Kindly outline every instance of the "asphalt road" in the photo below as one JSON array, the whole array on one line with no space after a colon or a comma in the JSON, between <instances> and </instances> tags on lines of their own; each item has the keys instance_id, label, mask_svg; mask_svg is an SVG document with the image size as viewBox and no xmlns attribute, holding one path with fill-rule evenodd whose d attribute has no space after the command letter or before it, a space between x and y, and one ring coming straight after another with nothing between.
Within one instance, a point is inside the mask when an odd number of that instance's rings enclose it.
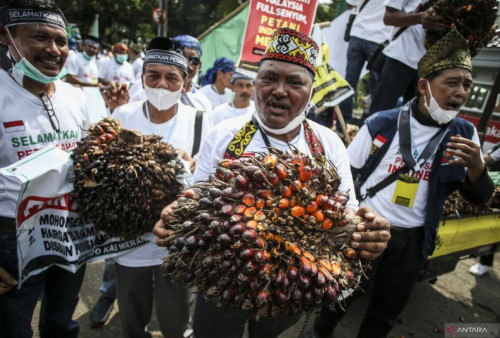
<instances>
[{"instance_id":1,"label":"asphalt road","mask_svg":"<svg viewBox=\"0 0 500 338\"><path fill-rule=\"evenodd\" d=\"M460 262L454 272L439 277L436 283L420 282L416 286L409 303L402 314L395 328L391 331L390 336L398 338L409 337L444 337L445 323L500 323L500 255L496 254L494 269L491 273L481 277L475 277L468 273L468 268L477 261L473 259L467 259ZM100 284L103 265L102 261L89 264L82 289L78 306L73 317L80 323L80 337L111 338L122 337L122 332L118 309L116 304L109 320L104 328L92 329L89 325L89 317L91 309L99 295L98 289ZM361 320L369 294L357 300L349 310L344 319L334 332L333 338L347 338L356 336L358 326ZM296 325L282 334L279 338L289 338L296 337L305 319L304 317ZM149 329L154 337L162 337L154 314ZM37 338L38 306L32 324ZM312 324L312 319L306 324L309 328Z\"/></svg>"}]
</instances>

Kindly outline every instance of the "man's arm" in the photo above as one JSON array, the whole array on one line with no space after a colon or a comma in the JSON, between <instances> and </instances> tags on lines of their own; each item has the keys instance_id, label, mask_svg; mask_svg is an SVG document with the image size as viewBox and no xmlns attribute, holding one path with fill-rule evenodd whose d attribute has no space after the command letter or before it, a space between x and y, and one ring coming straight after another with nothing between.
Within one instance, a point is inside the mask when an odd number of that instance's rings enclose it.
<instances>
[{"instance_id":1,"label":"man's arm","mask_svg":"<svg viewBox=\"0 0 500 338\"><path fill-rule=\"evenodd\" d=\"M75 75L67 74L66 77L66 82L72 84L80 86L97 87L98 87L98 83L96 83L94 84L83 81L76 76Z\"/></svg>"},{"instance_id":2,"label":"man's arm","mask_svg":"<svg viewBox=\"0 0 500 338\"><path fill-rule=\"evenodd\" d=\"M443 29L442 19L436 15L432 7L425 11L421 12L415 12L407 13L397 9L387 6L386 7L386 11L384 17L384 24L397 27L410 26L421 24L424 29L431 30L439 30Z\"/></svg>"}]
</instances>

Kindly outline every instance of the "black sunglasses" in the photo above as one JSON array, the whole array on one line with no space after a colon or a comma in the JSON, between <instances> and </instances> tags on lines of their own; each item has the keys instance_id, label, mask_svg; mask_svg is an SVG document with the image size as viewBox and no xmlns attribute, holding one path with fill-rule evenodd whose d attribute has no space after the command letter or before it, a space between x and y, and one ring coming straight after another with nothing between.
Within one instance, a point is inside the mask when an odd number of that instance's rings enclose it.
<instances>
[{"instance_id":1,"label":"black sunglasses","mask_svg":"<svg viewBox=\"0 0 500 338\"><path fill-rule=\"evenodd\" d=\"M44 93L43 92L40 96L41 100L48 115L52 128L57 132L61 131L60 130L60 126L59 121L53 109L53 106L49 97Z\"/></svg>"},{"instance_id":2,"label":"black sunglasses","mask_svg":"<svg viewBox=\"0 0 500 338\"><path fill-rule=\"evenodd\" d=\"M201 63L201 59L199 57L193 56L188 56L188 60L192 65L196 65L195 66L200 64Z\"/></svg>"}]
</instances>

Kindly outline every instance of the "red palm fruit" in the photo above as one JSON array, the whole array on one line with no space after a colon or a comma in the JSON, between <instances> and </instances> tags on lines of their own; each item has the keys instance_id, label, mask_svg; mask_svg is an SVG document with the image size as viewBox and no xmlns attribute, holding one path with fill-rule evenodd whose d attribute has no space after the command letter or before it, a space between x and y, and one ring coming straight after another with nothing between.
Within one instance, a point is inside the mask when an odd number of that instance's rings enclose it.
<instances>
[{"instance_id":1,"label":"red palm fruit","mask_svg":"<svg viewBox=\"0 0 500 338\"><path fill-rule=\"evenodd\" d=\"M246 218L251 219L256 212L258 210L254 207L250 207L245 210L244 215Z\"/></svg>"},{"instance_id":2,"label":"red palm fruit","mask_svg":"<svg viewBox=\"0 0 500 338\"><path fill-rule=\"evenodd\" d=\"M246 178L242 175L237 175L235 179L235 183L236 187L237 187L242 190L246 190L248 186L248 182ZM226 182L229 182L225 180L223 180Z\"/></svg>"},{"instance_id":3,"label":"red palm fruit","mask_svg":"<svg viewBox=\"0 0 500 338\"><path fill-rule=\"evenodd\" d=\"M247 177L252 177L254 173L261 169L257 166L253 165L248 165L250 166L245 167L244 172Z\"/></svg>"},{"instance_id":4,"label":"red palm fruit","mask_svg":"<svg viewBox=\"0 0 500 338\"><path fill-rule=\"evenodd\" d=\"M224 175L222 179L223 181L227 183L228 182L235 177L235 175L232 171L228 170L225 170Z\"/></svg>"},{"instance_id":5,"label":"red palm fruit","mask_svg":"<svg viewBox=\"0 0 500 338\"><path fill-rule=\"evenodd\" d=\"M232 301L235 296L235 291L232 289L225 289L222 293L222 294L221 298L224 303L228 303Z\"/></svg>"},{"instance_id":6,"label":"red palm fruit","mask_svg":"<svg viewBox=\"0 0 500 338\"><path fill-rule=\"evenodd\" d=\"M272 154L267 154L264 158L263 162L266 166L267 168L272 170L275 168L278 158L276 155Z\"/></svg>"},{"instance_id":7,"label":"red palm fruit","mask_svg":"<svg viewBox=\"0 0 500 338\"><path fill-rule=\"evenodd\" d=\"M233 170L238 169L241 167L241 161L237 159L236 159L229 161L229 168Z\"/></svg>"},{"instance_id":8,"label":"red palm fruit","mask_svg":"<svg viewBox=\"0 0 500 338\"><path fill-rule=\"evenodd\" d=\"M229 234L225 233L223 233L218 236L218 242L222 244L224 246L230 246L232 241L232 239Z\"/></svg>"},{"instance_id":9,"label":"red palm fruit","mask_svg":"<svg viewBox=\"0 0 500 338\"><path fill-rule=\"evenodd\" d=\"M263 183L266 178L266 174L260 169L256 171L255 172L252 176L251 176L254 181L258 183Z\"/></svg>"},{"instance_id":10,"label":"red palm fruit","mask_svg":"<svg viewBox=\"0 0 500 338\"><path fill-rule=\"evenodd\" d=\"M291 191L290 187L286 186L282 186L281 192L281 196L284 197L290 197L292 194L292 189Z\"/></svg>"},{"instance_id":11,"label":"red palm fruit","mask_svg":"<svg viewBox=\"0 0 500 338\"><path fill-rule=\"evenodd\" d=\"M304 186L300 180L295 180L291 182L290 187L290 188L293 192L298 191Z\"/></svg>"},{"instance_id":12,"label":"red palm fruit","mask_svg":"<svg viewBox=\"0 0 500 338\"><path fill-rule=\"evenodd\" d=\"M237 190L239 191L233 191L232 198L233 199L239 200L244 196L246 192L241 190Z\"/></svg>"},{"instance_id":13,"label":"red palm fruit","mask_svg":"<svg viewBox=\"0 0 500 338\"><path fill-rule=\"evenodd\" d=\"M305 209L303 207L299 206L295 206L291 208L290 214L295 217L300 217L304 215L305 211Z\"/></svg>"},{"instance_id":14,"label":"red palm fruit","mask_svg":"<svg viewBox=\"0 0 500 338\"><path fill-rule=\"evenodd\" d=\"M333 223L332 219L328 218L325 218L322 222L321 227L324 230L329 230L333 227L334 223Z\"/></svg>"},{"instance_id":15,"label":"red palm fruit","mask_svg":"<svg viewBox=\"0 0 500 338\"><path fill-rule=\"evenodd\" d=\"M312 262L311 265L311 276L315 276L316 275L318 271L318 267L316 263Z\"/></svg>"},{"instance_id":16,"label":"red palm fruit","mask_svg":"<svg viewBox=\"0 0 500 338\"><path fill-rule=\"evenodd\" d=\"M211 199L207 197L201 197L199 201L199 207L202 209L211 209L213 205L213 203Z\"/></svg>"},{"instance_id":17,"label":"red palm fruit","mask_svg":"<svg viewBox=\"0 0 500 338\"><path fill-rule=\"evenodd\" d=\"M240 272L237 277L237 279L238 283L243 285L247 284L251 281L251 277L241 272Z\"/></svg>"},{"instance_id":18,"label":"red palm fruit","mask_svg":"<svg viewBox=\"0 0 500 338\"><path fill-rule=\"evenodd\" d=\"M279 207L275 207L274 206L273 211L276 216L280 214L281 213L281 209Z\"/></svg>"},{"instance_id":19,"label":"red palm fruit","mask_svg":"<svg viewBox=\"0 0 500 338\"><path fill-rule=\"evenodd\" d=\"M255 198L253 194L249 193L248 193L244 195L242 199L243 204L249 207L254 205L255 201Z\"/></svg>"},{"instance_id":20,"label":"red palm fruit","mask_svg":"<svg viewBox=\"0 0 500 338\"><path fill-rule=\"evenodd\" d=\"M267 291L263 290L260 290L255 297L255 301L257 306L261 306L266 303L267 303L269 299L269 295Z\"/></svg>"},{"instance_id":21,"label":"red palm fruit","mask_svg":"<svg viewBox=\"0 0 500 338\"><path fill-rule=\"evenodd\" d=\"M254 253L254 251L255 250L248 248L244 250L240 253L240 258L245 261L251 259Z\"/></svg>"},{"instance_id":22,"label":"red palm fruit","mask_svg":"<svg viewBox=\"0 0 500 338\"><path fill-rule=\"evenodd\" d=\"M104 134L98 137L98 138L101 143L105 143L107 140L106 141L106 137Z\"/></svg>"},{"instance_id":23,"label":"red palm fruit","mask_svg":"<svg viewBox=\"0 0 500 338\"><path fill-rule=\"evenodd\" d=\"M316 303L320 303L323 298L325 294L325 288L321 287L316 287L314 288L313 289L313 295Z\"/></svg>"},{"instance_id":24,"label":"red palm fruit","mask_svg":"<svg viewBox=\"0 0 500 338\"><path fill-rule=\"evenodd\" d=\"M297 288L297 289L294 290L291 295L292 300L293 300L298 304L300 304L301 303L303 298L303 294L302 290Z\"/></svg>"},{"instance_id":25,"label":"red palm fruit","mask_svg":"<svg viewBox=\"0 0 500 338\"><path fill-rule=\"evenodd\" d=\"M239 214L234 214L230 216L229 222L232 224L234 224L242 221L242 216Z\"/></svg>"},{"instance_id":26,"label":"red palm fruit","mask_svg":"<svg viewBox=\"0 0 500 338\"><path fill-rule=\"evenodd\" d=\"M187 189L183 191L180 194L180 196L183 196L189 198L195 198L197 196L196 192L192 189Z\"/></svg>"},{"instance_id":27,"label":"red palm fruit","mask_svg":"<svg viewBox=\"0 0 500 338\"><path fill-rule=\"evenodd\" d=\"M298 280L300 284L302 284L305 289L309 288L310 284L310 278L308 276L301 274L300 273Z\"/></svg>"},{"instance_id":28,"label":"red palm fruit","mask_svg":"<svg viewBox=\"0 0 500 338\"><path fill-rule=\"evenodd\" d=\"M209 229L205 230L202 236L203 239L207 241L208 241L214 238L215 236L215 231L212 229Z\"/></svg>"},{"instance_id":29,"label":"red palm fruit","mask_svg":"<svg viewBox=\"0 0 500 338\"><path fill-rule=\"evenodd\" d=\"M303 182L307 181L311 178L312 174L312 169L310 166L306 165L299 167L299 179Z\"/></svg>"},{"instance_id":30,"label":"red palm fruit","mask_svg":"<svg viewBox=\"0 0 500 338\"><path fill-rule=\"evenodd\" d=\"M289 200L290 199L285 198L281 198L278 203L278 207L281 209L288 209L290 205Z\"/></svg>"},{"instance_id":31,"label":"red palm fruit","mask_svg":"<svg viewBox=\"0 0 500 338\"><path fill-rule=\"evenodd\" d=\"M282 285L285 277L285 275L282 270L278 270L278 271L275 275L272 282L273 284L274 285L278 287Z\"/></svg>"},{"instance_id":32,"label":"red palm fruit","mask_svg":"<svg viewBox=\"0 0 500 338\"><path fill-rule=\"evenodd\" d=\"M229 233L232 235L238 235L242 234L245 230L245 224L241 222L235 224L230 228Z\"/></svg>"},{"instance_id":33,"label":"red palm fruit","mask_svg":"<svg viewBox=\"0 0 500 338\"><path fill-rule=\"evenodd\" d=\"M259 189L256 194L257 194L257 196L263 199L267 199L271 194L269 190L265 189Z\"/></svg>"},{"instance_id":34,"label":"red palm fruit","mask_svg":"<svg viewBox=\"0 0 500 338\"><path fill-rule=\"evenodd\" d=\"M292 154L291 164L296 165L298 165L300 167L304 165L304 159L303 155L294 154L293 156Z\"/></svg>"},{"instance_id":35,"label":"red palm fruit","mask_svg":"<svg viewBox=\"0 0 500 338\"><path fill-rule=\"evenodd\" d=\"M259 277L262 280L267 282L268 281L269 281L273 273L273 266L269 264L264 264L262 265L261 265L258 271Z\"/></svg>"},{"instance_id":36,"label":"red palm fruit","mask_svg":"<svg viewBox=\"0 0 500 338\"><path fill-rule=\"evenodd\" d=\"M352 258L356 258L357 256L357 255L356 251L352 248L348 248L344 249L344 255L347 257Z\"/></svg>"},{"instance_id":37,"label":"red palm fruit","mask_svg":"<svg viewBox=\"0 0 500 338\"><path fill-rule=\"evenodd\" d=\"M288 304L288 297L285 293L280 290L276 290L275 293L275 297L277 300L281 305L285 305Z\"/></svg>"},{"instance_id":38,"label":"red palm fruit","mask_svg":"<svg viewBox=\"0 0 500 338\"><path fill-rule=\"evenodd\" d=\"M318 207L317 203L314 201L309 201L309 202L306 207L306 212L310 214L312 214L317 211Z\"/></svg>"},{"instance_id":39,"label":"red palm fruit","mask_svg":"<svg viewBox=\"0 0 500 338\"><path fill-rule=\"evenodd\" d=\"M337 296L337 292L335 288L331 285L327 285L326 288L325 294L324 296L326 300L332 302L336 300Z\"/></svg>"},{"instance_id":40,"label":"red palm fruit","mask_svg":"<svg viewBox=\"0 0 500 338\"><path fill-rule=\"evenodd\" d=\"M112 140L114 137L113 135L109 133L105 133L104 136L105 136L105 140L108 141Z\"/></svg>"},{"instance_id":41,"label":"red palm fruit","mask_svg":"<svg viewBox=\"0 0 500 338\"><path fill-rule=\"evenodd\" d=\"M303 256L307 258L310 262L315 262L316 259L314 255L311 253L307 251L304 251L303 254Z\"/></svg>"},{"instance_id":42,"label":"red palm fruit","mask_svg":"<svg viewBox=\"0 0 500 338\"><path fill-rule=\"evenodd\" d=\"M291 197L289 200L290 200L290 207L294 207L296 204L296 199L295 197Z\"/></svg>"},{"instance_id":43,"label":"red palm fruit","mask_svg":"<svg viewBox=\"0 0 500 338\"><path fill-rule=\"evenodd\" d=\"M327 205L329 199L327 195L322 194L318 194L316 198L316 204L317 202L318 206L323 207Z\"/></svg>"},{"instance_id":44,"label":"red palm fruit","mask_svg":"<svg viewBox=\"0 0 500 338\"><path fill-rule=\"evenodd\" d=\"M330 283L334 281L334 279L332 275L328 270L328 269L323 266L319 266L318 270L318 276L320 273L322 274L324 278L327 283Z\"/></svg>"},{"instance_id":45,"label":"red palm fruit","mask_svg":"<svg viewBox=\"0 0 500 338\"><path fill-rule=\"evenodd\" d=\"M275 165L274 171L276 175L277 175L279 179L285 179L287 178L287 174L285 165L279 163Z\"/></svg>"},{"instance_id":46,"label":"red palm fruit","mask_svg":"<svg viewBox=\"0 0 500 338\"><path fill-rule=\"evenodd\" d=\"M317 285L321 286L325 284L326 282L326 278L322 271L318 271L316 275L313 277L315 278L314 281Z\"/></svg>"},{"instance_id":47,"label":"red palm fruit","mask_svg":"<svg viewBox=\"0 0 500 338\"><path fill-rule=\"evenodd\" d=\"M254 262L250 260L246 262L243 267L243 272L246 274L252 275L256 273L258 269L258 265Z\"/></svg>"},{"instance_id":48,"label":"red palm fruit","mask_svg":"<svg viewBox=\"0 0 500 338\"><path fill-rule=\"evenodd\" d=\"M291 282L289 278L285 275L285 276L282 283L282 288L285 289L285 290L290 288Z\"/></svg>"},{"instance_id":49,"label":"red palm fruit","mask_svg":"<svg viewBox=\"0 0 500 338\"><path fill-rule=\"evenodd\" d=\"M292 266L288 268L287 273L288 278L291 278L289 279L294 280L298 278L299 274L299 272L297 268L293 266Z\"/></svg>"},{"instance_id":50,"label":"red palm fruit","mask_svg":"<svg viewBox=\"0 0 500 338\"><path fill-rule=\"evenodd\" d=\"M261 209L264 208L265 205L265 201L263 199L259 198L258 199L257 198L255 202L255 206L257 209Z\"/></svg>"},{"instance_id":51,"label":"red palm fruit","mask_svg":"<svg viewBox=\"0 0 500 338\"><path fill-rule=\"evenodd\" d=\"M253 257L254 261L257 263L263 263L264 261L264 254L262 250L255 250Z\"/></svg>"},{"instance_id":52,"label":"red palm fruit","mask_svg":"<svg viewBox=\"0 0 500 338\"><path fill-rule=\"evenodd\" d=\"M355 276L354 272L352 272L354 271L350 269L348 270L347 270L346 274L348 279L350 280L354 280Z\"/></svg>"},{"instance_id":53,"label":"red palm fruit","mask_svg":"<svg viewBox=\"0 0 500 338\"><path fill-rule=\"evenodd\" d=\"M310 292L309 290L304 293L304 298L303 298L305 303L308 304L312 304L314 300L311 290Z\"/></svg>"},{"instance_id":54,"label":"red palm fruit","mask_svg":"<svg viewBox=\"0 0 500 338\"><path fill-rule=\"evenodd\" d=\"M267 179L269 183L275 186L276 185L278 185L280 180L278 176L273 172L267 175Z\"/></svg>"},{"instance_id":55,"label":"red palm fruit","mask_svg":"<svg viewBox=\"0 0 500 338\"><path fill-rule=\"evenodd\" d=\"M324 215L323 211L319 210L317 210L317 211L313 213L313 215L318 222L322 222L324 219Z\"/></svg>"},{"instance_id":56,"label":"red palm fruit","mask_svg":"<svg viewBox=\"0 0 500 338\"><path fill-rule=\"evenodd\" d=\"M331 262L331 270L330 270L333 276L339 276L341 274L342 270L341 264L338 262Z\"/></svg>"},{"instance_id":57,"label":"red palm fruit","mask_svg":"<svg viewBox=\"0 0 500 338\"><path fill-rule=\"evenodd\" d=\"M226 198L231 198L233 197L233 193L234 191L232 187L228 187L223 190L223 196Z\"/></svg>"},{"instance_id":58,"label":"red palm fruit","mask_svg":"<svg viewBox=\"0 0 500 338\"><path fill-rule=\"evenodd\" d=\"M257 229L258 224L257 221L253 220L251 220L247 222L245 226L248 229L253 229L253 230Z\"/></svg>"},{"instance_id":59,"label":"red palm fruit","mask_svg":"<svg viewBox=\"0 0 500 338\"><path fill-rule=\"evenodd\" d=\"M259 210L258 212L257 210L253 216L253 219L257 221L262 221L266 219L266 216L264 212Z\"/></svg>"},{"instance_id":60,"label":"red palm fruit","mask_svg":"<svg viewBox=\"0 0 500 338\"><path fill-rule=\"evenodd\" d=\"M312 270L311 264L310 260L303 256L300 259L300 271L305 274L311 274Z\"/></svg>"},{"instance_id":61,"label":"red palm fruit","mask_svg":"<svg viewBox=\"0 0 500 338\"><path fill-rule=\"evenodd\" d=\"M334 196L335 201L341 203L343 205L345 205L347 202L349 198L347 198L349 197L338 193L337 193L335 197Z\"/></svg>"},{"instance_id":62,"label":"red palm fruit","mask_svg":"<svg viewBox=\"0 0 500 338\"><path fill-rule=\"evenodd\" d=\"M234 209L234 213L239 214L243 214L243 212L248 208L244 205L237 205Z\"/></svg>"},{"instance_id":63,"label":"red palm fruit","mask_svg":"<svg viewBox=\"0 0 500 338\"><path fill-rule=\"evenodd\" d=\"M257 239L258 235L258 233L254 230L250 229L246 229L243 233L242 236L244 239L251 240Z\"/></svg>"},{"instance_id":64,"label":"red palm fruit","mask_svg":"<svg viewBox=\"0 0 500 338\"><path fill-rule=\"evenodd\" d=\"M265 249L266 245L266 242L261 238L257 238L254 243L256 248Z\"/></svg>"}]
</instances>

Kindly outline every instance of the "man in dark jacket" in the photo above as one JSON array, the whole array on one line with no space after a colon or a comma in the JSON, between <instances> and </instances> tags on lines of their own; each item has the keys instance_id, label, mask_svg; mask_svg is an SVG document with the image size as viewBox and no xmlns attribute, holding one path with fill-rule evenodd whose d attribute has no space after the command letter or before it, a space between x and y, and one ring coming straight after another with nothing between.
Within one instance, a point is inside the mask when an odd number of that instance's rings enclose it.
<instances>
[{"instance_id":1,"label":"man in dark jacket","mask_svg":"<svg viewBox=\"0 0 500 338\"><path fill-rule=\"evenodd\" d=\"M358 337L386 337L406 304L426 258L434 251L437 232L445 200L450 193L457 189L471 202L478 204L485 203L493 193L494 187L482 158L477 131L471 123L456 116L460 108L468 99L472 81L470 55L467 41L457 31L452 30L429 49L419 63L418 96L399 109L382 111L368 119L348 148L348 152L354 174L361 180L359 202L370 207L390 221L392 238L387 249L376 263L372 279L374 286L371 300L359 331ZM316 336L329 336L340 316L324 307L315 324Z\"/></svg>"}]
</instances>

